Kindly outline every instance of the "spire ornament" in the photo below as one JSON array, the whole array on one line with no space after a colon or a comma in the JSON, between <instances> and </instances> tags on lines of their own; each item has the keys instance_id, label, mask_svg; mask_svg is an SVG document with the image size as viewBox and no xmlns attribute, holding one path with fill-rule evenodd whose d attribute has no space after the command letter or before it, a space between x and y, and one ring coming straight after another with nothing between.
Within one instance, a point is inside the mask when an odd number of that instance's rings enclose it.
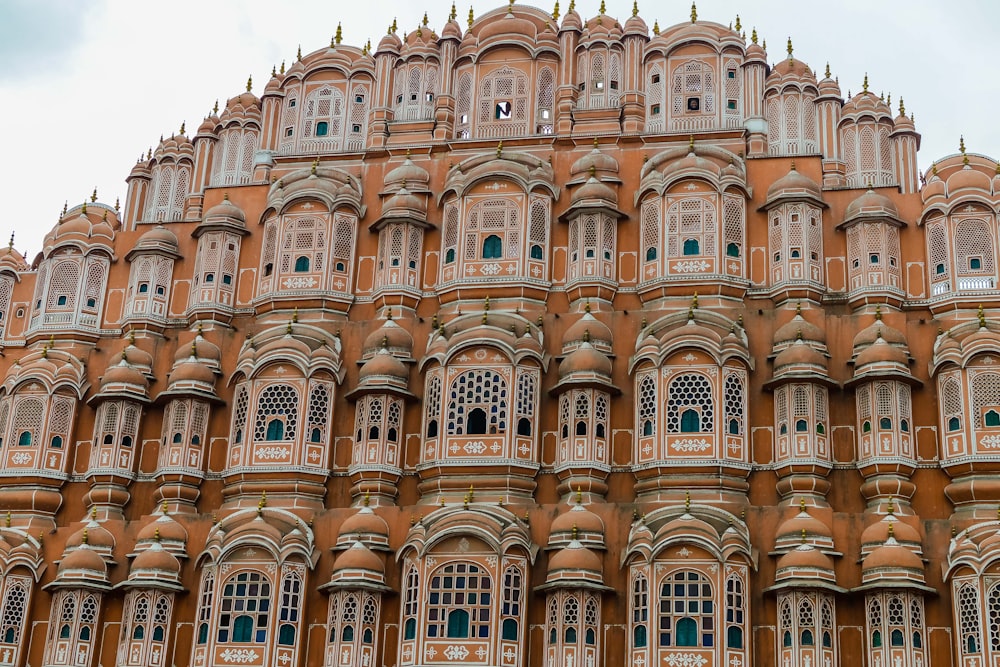
<instances>
[{"instance_id":1,"label":"spire ornament","mask_svg":"<svg viewBox=\"0 0 1000 667\"><path fill-rule=\"evenodd\" d=\"M253 83L252 80L252 75L248 78L246 86L246 92L251 92Z\"/></svg>"},{"instance_id":2,"label":"spire ornament","mask_svg":"<svg viewBox=\"0 0 1000 667\"><path fill-rule=\"evenodd\" d=\"M560 5L558 0L556 0L553 10L551 14L553 21L558 22L560 15Z\"/></svg>"},{"instance_id":3,"label":"spire ornament","mask_svg":"<svg viewBox=\"0 0 1000 667\"><path fill-rule=\"evenodd\" d=\"M864 76L863 85L863 93L867 93L869 90L869 80L867 72L866 72Z\"/></svg>"},{"instance_id":4,"label":"spire ornament","mask_svg":"<svg viewBox=\"0 0 1000 667\"><path fill-rule=\"evenodd\" d=\"M739 32L741 31L742 27L740 16L741 15L737 14L735 24L735 29L738 33Z\"/></svg>"},{"instance_id":5,"label":"spire ornament","mask_svg":"<svg viewBox=\"0 0 1000 667\"><path fill-rule=\"evenodd\" d=\"M632 12L632 16L634 17L638 17L639 11L638 7L637 0L634 0L633 5Z\"/></svg>"},{"instance_id":6,"label":"spire ornament","mask_svg":"<svg viewBox=\"0 0 1000 667\"><path fill-rule=\"evenodd\" d=\"M758 44L758 35L756 29L756 27L753 27L751 34L751 42L754 44Z\"/></svg>"},{"instance_id":7,"label":"spire ornament","mask_svg":"<svg viewBox=\"0 0 1000 667\"><path fill-rule=\"evenodd\" d=\"M696 23L698 17L697 10L695 2L692 2L690 18L691 18L691 23Z\"/></svg>"},{"instance_id":8,"label":"spire ornament","mask_svg":"<svg viewBox=\"0 0 1000 667\"><path fill-rule=\"evenodd\" d=\"M788 55L788 60L793 60L793 45L791 37L788 37L786 46L786 50Z\"/></svg>"}]
</instances>

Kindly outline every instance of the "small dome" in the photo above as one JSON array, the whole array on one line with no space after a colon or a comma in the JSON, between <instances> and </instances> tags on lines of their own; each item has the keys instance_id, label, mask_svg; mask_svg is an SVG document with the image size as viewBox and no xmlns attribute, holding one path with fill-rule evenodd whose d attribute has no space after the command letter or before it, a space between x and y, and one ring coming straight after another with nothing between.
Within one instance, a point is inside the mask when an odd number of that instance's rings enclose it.
<instances>
[{"instance_id":1,"label":"small dome","mask_svg":"<svg viewBox=\"0 0 1000 667\"><path fill-rule=\"evenodd\" d=\"M828 525L803 509L780 525L777 532L777 540L790 539L800 543L804 538L813 541L818 539L822 541L832 540L832 531Z\"/></svg>"},{"instance_id":2,"label":"small dome","mask_svg":"<svg viewBox=\"0 0 1000 667\"><path fill-rule=\"evenodd\" d=\"M352 546L341 553L335 561L333 568L334 572L346 570L360 570L372 572L379 574L384 574L385 568L382 559L358 540Z\"/></svg>"},{"instance_id":3,"label":"small dome","mask_svg":"<svg viewBox=\"0 0 1000 667\"><path fill-rule=\"evenodd\" d=\"M178 238L175 234L161 224L159 224L144 233L137 241L135 247L137 249L168 249L177 252L179 248Z\"/></svg>"},{"instance_id":4,"label":"small dome","mask_svg":"<svg viewBox=\"0 0 1000 667\"><path fill-rule=\"evenodd\" d=\"M845 222L861 217L884 217L898 219L899 215L896 205L887 197L870 189L849 204L845 211Z\"/></svg>"},{"instance_id":5,"label":"small dome","mask_svg":"<svg viewBox=\"0 0 1000 667\"><path fill-rule=\"evenodd\" d=\"M377 52L383 52L385 51L398 54L402 44L401 40L394 32L390 31L380 40L377 48Z\"/></svg>"},{"instance_id":6,"label":"small dome","mask_svg":"<svg viewBox=\"0 0 1000 667\"><path fill-rule=\"evenodd\" d=\"M356 538L360 536L370 536L388 539L389 531L386 521L379 516L369 507L363 507L357 512L348 517L339 528L339 536L350 536Z\"/></svg>"},{"instance_id":7,"label":"small dome","mask_svg":"<svg viewBox=\"0 0 1000 667\"><path fill-rule=\"evenodd\" d=\"M392 378L407 381L409 377L409 372L406 366L384 348L363 364L359 373L359 380L362 382L376 378Z\"/></svg>"},{"instance_id":8,"label":"small dome","mask_svg":"<svg viewBox=\"0 0 1000 667\"><path fill-rule=\"evenodd\" d=\"M65 546L66 550L80 548L84 543L84 537L86 537L86 543L90 548L94 550L111 552L115 545L115 539L111 532L104 528L95 520L89 520L84 528L71 535L67 541Z\"/></svg>"},{"instance_id":9,"label":"small dome","mask_svg":"<svg viewBox=\"0 0 1000 667\"><path fill-rule=\"evenodd\" d=\"M86 545L82 545L67 555L60 563L58 569L58 574L61 575L71 571L92 571L99 574L102 578L107 576L107 565L105 561L98 552Z\"/></svg>"},{"instance_id":10,"label":"small dome","mask_svg":"<svg viewBox=\"0 0 1000 667\"><path fill-rule=\"evenodd\" d=\"M612 370L612 364L606 355L596 350L588 341L587 340L562 360L559 366L559 377L565 377L574 373L589 373L598 374L610 378Z\"/></svg>"},{"instance_id":11,"label":"small dome","mask_svg":"<svg viewBox=\"0 0 1000 667\"><path fill-rule=\"evenodd\" d=\"M862 562L862 578L876 574L881 578L898 578L901 574L903 578L917 578L921 583L924 579L924 565L921 559L911 550L901 545L894 538L890 537L885 544L873 550Z\"/></svg>"},{"instance_id":12,"label":"small dome","mask_svg":"<svg viewBox=\"0 0 1000 667\"><path fill-rule=\"evenodd\" d=\"M774 360L774 367L776 371L781 368L793 366L817 366L827 369L827 361L826 357L812 346L807 344L802 339L780 351Z\"/></svg>"},{"instance_id":13,"label":"small dome","mask_svg":"<svg viewBox=\"0 0 1000 667\"><path fill-rule=\"evenodd\" d=\"M462 37L462 29L457 20L451 17L442 30L441 35L441 39L455 39L461 41Z\"/></svg>"},{"instance_id":14,"label":"small dome","mask_svg":"<svg viewBox=\"0 0 1000 667\"><path fill-rule=\"evenodd\" d=\"M380 350L384 348L397 353L408 356L412 353L413 340L411 334L392 319L386 319L381 326L366 337L362 349L366 355Z\"/></svg>"},{"instance_id":15,"label":"small dome","mask_svg":"<svg viewBox=\"0 0 1000 667\"><path fill-rule=\"evenodd\" d=\"M180 363L176 365L170 373L168 381L171 384L178 382L198 382L210 384L214 384L215 378L213 371L206 365L193 359L189 361Z\"/></svg>"},{"instance_id":16,"label":"small dome","mask_svg":"<svg viewBox=\"0 0 1000 667\"><path fill-rule=\"evenodd\" d=\"M769 87L790 81L796 81L803 84L811 84L816 85L816 78L815 74L805 62L796 58L788 57L775 64L767 78L764 86Z\"/></svg>"},{"instance_id":17,"label":"small dome","mask_svg":"<svg viewBox=\"0 0 1000 667\"><path fill-rule=\"evenodd\" d=\"M951 174L947 180L947 189L950 196L963 189L971 189L980 190L990 194L992 193L992 187L991 178L985 173L966 164L963 168Z\"/></svg>"},{"instance_id":18,"label":"small dome","mask_svg":"<svg viewBox=\"0 0 1000 667\"><path fill-rule=\"evenodd\" d=\"M134 560L131 567L131 572L134 573L138 571L155 571L170 575L179 575L181 568L180 563L174 555L164 549L158 542L154 542L152 546L142 551Z\"/></svg>"},{"instance_id":19,"label":"small dome","mask_svg":"<svg viewBox=\"0 0 1000 667\"><path fill-rule=\"evenodd\" d=\"M867 550L883 545L889 538L889 527L891 524L894 537L898 542L919 547L922 541L918 530L909 524L890 514L864 529L860 539L863 553Z\"/></svg>"},{"instance_id":20,"label":"small dome","mask_svg":"<svg viewBox=\"0 0 1000 667\"><path fill-rule=\"evenodd\" d=\"M867 90L863 90L846 102L842 108L842 118L858 115L862 113L867 113L874 116L878 119L892 120L892 113L885 101Z\"/></svg>"},{"instance_id":21,"label":"small dome","mask_svg":"<svg viewBox=\"0 0 1000 667\"><path fill-rule=\"evenodd\" d=\"M196 137L208 135L213 136L215 135L215 131L219 124L219 119L215 114L211 114L205 118L199 126L196 133Z\"/></svg>"},{"instance_id":22,"label":"small dome","mask_svg":"<svg viewBox=\"0 0 1000 667\"><path fill-rule=\"evenodd\" d=\"M818 88L821 96L830 96L840 98L841 96L841 90L838 82L833 78L828 75L819 82Z\"/></svg>"},{"instance_id":23,"label":"small dome","mask_svg":"<svg viewBox=\"0 0 1000 667\"><path fill-rule=\"evenodd\" d=\"M144 390L148 385L148 380L137 368L129 364L124 357L118 364L107 369L101 380L101 386L102 390L112 385L126 385L136 387L140 387Z\"/></svg>"},{"instance_id":24,"label":"small dome","mask_svg":"<svg viewBox=\"0 0 1000 667\"><path fill-rule=\"evenodd\" d=\"M200 360L218 363L221 359L221 353L220 348L213 343L207 340L199 331L189 344L180 344L174 356L175 363L187 361L193 357Z\"/></svg>"},{"instance_id":25,"label":"small dome","mask_svg":"<svg viewBox=\"0 0 1000 667\"><path fill-rule=\"evenodd\" d=\"M591 345L604 351L610 352L613 341L613 335L610 327L593 316L588 308L585 313L567 329L562 339L564 351L575 344L580 343L589 337Z\"/></svg>"},{"instance_id":26,"label":"small dome","mask_svg":"<svg viewBox=\"0 0 1000 667\"><path fill-rule=\"evenodd\" d=\"M866 348L858 354L855 360L855 367L858 369L869 364L884 363L894 363L905 366L909 363L906 353L898 347L890 345L883 339L879 336L874 343Z\"/></svg>"},{"instance_id":27,"label":"small dome","mask_svg":"<svg viewBox=\"0 0 1000 667\"><path fill-rule=\"evenodd\" d=\"M822 201L822 192L820 186L810 178L797 171L793 165L787 175L777 180L769 187L766 197L766 205L770 204L775 200L782 198L791 197L797 198L804 197Z\"/></svg>"},{"instance_id":28,"label":"small dome","mask_svg":"<svg viewBox=\"0 0 1000 667\"><path fill-rule=\"evenodd\" d=\"M385 176L384 180L385 186L405 186L410 189L426 189L430 179L428 172L421 167L415 164L408 155L403 163L393 169Z\"/></svg>"},{"instance_id":29,"label":"small dome","mask_svg":"<svg viewBox=\"0 0 1000 667\"><path fill-rule=\"evenodd\" d=\"M576 190L572 196L573 204L590 201L605 201L613 204L617 204L617 195L613 189L609 186L593 177L588 179L584 185Z\"/></svg>"},{"instance_id":30,"label":"small dome","mask_svg":"<svg viewBox=\"0 0 1000 667\"><path fill-rule=\"evenodd\" d=\"M245 215L243 211L229 200L228 195L225 195L223 201L209 209L204 216L205 220L213 218L224 218L235 219L241 223L245 223Z\"/></svg>"},{"instance_id":31,"label":"small dome","mask_svg":"<svg viewBox=\"0 0 1000 667\"><path fill-rule=\"evenodd\" d=\"M856 354L862 348L873 344L880 338L891 345L906 346L907 342L905 335L898 330L887 325L882 319L881 313L877 311L875 320L856 335L853 341L853 347Z\"/></svg>"},{"instance_id":32,"label":"small dome","mask_svg":"<svg viewBox=\"0 0 1000 667\"><path fill-rule=\"evenodd\" d=\"M570 171L571 175L575 176L589 174L592 170L599 173L617 174L620 168L618 162L614 157L602 152L595 140L595 146L591 151L574 162Z\"/></svg>"},{"instance_id":33,"label":"small dome","mask_svg":"<svg viewBox=\"0 0 1000 667\"><path fill-rule=\"evenodd\" d=\"M582 31L583 27L583 22L581 16L571 7L564 16L560 30L569 30Z\"/></svg>"},{"instance_id":34,"label":"small dome","mask_svg":"<svg viewBox=\"0 0 1000 667\"><path fill-rule=\"evenodd\" d=\"M578 541L573 541L565 548L558 550L550 557L547 570L550 575L559 572L574 572L603 574L603 565L600 557L594 551L582 546Z\"/></svg>"},{"instance_id":35,"label":"small dome","mask_svg":"<svg viewBox=\"0 0 1000 667\"><path fill-rule=\"evenodd\" d=\"M709 523L693 515L686 509L683 514L665 523L656 533L655 540L659 541L668 539L672 536L683 536L700 535L714 543L719 540L719 532Z\"/></svg>"},{"instance_id":36,"label":"small dome","mask_svg":"<svg viewBox=\"0 0 1000 667\"><path fill-rule=\"evenodd\" d=\"M186 543L188 538L187 532L182 525L167 514L163 509L157 519L145 525L140 531L137 536L137 542L147 542Z\"/></svg>"},{"instance_id":37,"label":"small dome","mask_svg":"<svg viewBox=\"0 0 1000 667\"><path fill-rule=\"evenodd\" d=\"M639 15L637 9L633 9L632 15L625 21L623 32L625 36L634 35L645 37L648 37L649 31L647 24Z\"/></svg>"},{"instance_id":38,"label":"small dome","mask_svg":"<svg viewBox=\"0 0 1000 667\"><path fill-rule=\"evenodd\" d=\"M821 578L834 578L833 560L810 544L803 544L779 558L776 567L776 580L780 581L787 578L798 576L817 576Z\"/></svg>"},{"instance_id":39,"label":"small dome","mask_svg":"<svg viewBox=\"0 0 1000 667\"><path fill-rule=\"evenodd\" d=\"M550 527L550 534L571 534L575 528L578 533L589 533L603 535L605 530L604 524L600 517L587 509L581 504L576 504L569 511L559 514L553 521Z\"/></svg>"},{"instance_id":40,"label":"small dome","mask_svg":"<svg viewBox=\"0 0 1000 667\"><path fill-rule=\"evenodd\" d=\"M802 316L801 311L797 310L796 315L787 323L778 328L775 333L772 341L775 346L793 342L801 338L806 341L821 343L825 343L826 338L823 329L816 325L811 323Z\"/></svg>"}]
</instances>

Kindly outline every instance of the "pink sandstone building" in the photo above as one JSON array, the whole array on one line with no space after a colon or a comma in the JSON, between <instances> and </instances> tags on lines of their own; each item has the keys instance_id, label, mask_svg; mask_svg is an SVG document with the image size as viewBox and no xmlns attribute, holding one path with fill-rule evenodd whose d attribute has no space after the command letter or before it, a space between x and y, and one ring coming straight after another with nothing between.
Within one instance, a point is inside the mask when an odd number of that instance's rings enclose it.
<instances>
[{"instance_id":1,"label":"pink sandstone building","mask_svg":"<svg viewBox=\"0 0 1000 667\"><path fill-rule=\"evenodd\" d=\"M132 167L122 207L92 201L65 210L33 260L8 247L0 263L0 667L832 667L1000 666L1000 163L964 148L920 174L913 118L868 88L845 98L836 80L796 59L791 43L770 58L755 32L698 18L662 29L641 19L544 11L512 2L485 14L386 36L361 49L333 40L217 107L195 131L165 138Z\"/></svg>"}]
</instances>

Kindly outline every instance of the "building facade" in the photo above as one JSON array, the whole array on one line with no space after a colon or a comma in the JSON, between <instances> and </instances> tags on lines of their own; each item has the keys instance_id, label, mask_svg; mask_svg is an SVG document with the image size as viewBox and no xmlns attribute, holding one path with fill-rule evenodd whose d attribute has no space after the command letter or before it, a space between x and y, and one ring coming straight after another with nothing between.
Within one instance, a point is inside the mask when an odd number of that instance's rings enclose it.
<instances>
[{"instance_id":1,"label":"building facade","mask_svg":"<svg viewBox=\"0 0 1000 667\"><path fill-rule=\"evenodd\" d=\"M1000 666L1000 302L1000 163L964 148L920 174L913 118L868 88L845 99L836 80L796 59L791 42L773 67L756 33L697 18L662 30L641 20L545 12L513 2L460 25L454 12L439 34L427 24L360 49L334 41L275 70L258 97L251 83L188 135L183 128L134 164L122 207L93 201L65 210L32 261L10 248L0 253L0 665L58 667L399 666L659 667Z\"/></svg>"}]
</instances>

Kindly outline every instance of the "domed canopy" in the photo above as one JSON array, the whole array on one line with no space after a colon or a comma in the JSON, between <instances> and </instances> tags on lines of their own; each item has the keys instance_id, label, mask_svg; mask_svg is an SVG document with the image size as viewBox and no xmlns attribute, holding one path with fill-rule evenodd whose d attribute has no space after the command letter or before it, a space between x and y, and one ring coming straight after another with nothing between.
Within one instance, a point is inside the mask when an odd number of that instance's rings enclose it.
<instances>
[{"instance_id":1,"label":"domed canopy","mask_svg":"<svg viewBox=\"0 0 1000 667\"><path fill-rule=\"evenodd\" d=\"M920 557L910 549L902 545L892 536L892 523L887 541L875 549L862 561L862 587L897 586L910 584L922 590L925 582L924 564Z\"/></svg>"},{"instance_id":2,"label":"domed canopy","mask_svg":"<svg viewBox=\"0 0 1000 667\"><path fill-rule=\"evenodd\" d=\"M342 589L362 589L386 592L390 590L385 583L385 565L382 558L375 553L360 541L355 541L350 547L342 552L335 560L330 582L320 587L321 590Z\"/></svg>"},{"instance_id":3,"label":"domed canopy","mask_svg":"<svg viewBox=\"0 0 1000 667\"><path fill-rule=\"evenodd\" d=\"M158 542L153 542L152 545L140 552L131 565L128 578L129 587L156 588L170 590L183 590L180 579L181 565L177 557L167 550Z\"/></svg>"},{"instance_id":4,"label":"domed canopy","mask_svg":"<svg viewBox=\"0 0 1000 667\"><path fill-rule=\"evenodd\" d=\"M870 189L850 203L845 211L844 221L839 227L846 226L853 222L861 220L873 220L886 221L901 226L905 226L904 222L900 219L897 207L889 198L882 194Z\"/></svg>"},{"instance_id":5,"label":"domed canopy","mask_svg":"<svg viewBox=\"0 0 1000 667\"><path fill-rule=\"evenodd\" d=\"M835 547L831 528L823 521L809 514L803 500L799 511L793 516L780 524L776 534L775 549L780 550L792 550L806 542L820 549L832 551Z\"/></svg>"},{"instance_id":6,"label":"domed canopy","mask_svg":"<svg viewBox=\"0 0 1000 667\"><path fill-rule=\"evenodd\" d=\"M176 235L161 224L157 224L156 226L143 233L127 256L129 258L136 254L151 253L165 254L176 258L180 257L178 240Z\"/></svg>"},{"instance_id":7,"label":"domed canopy","mask_svg":"<svg viewBox=\"0 0 1000 667\"><path fill-rule=\"evenodd\" d=\"M362 347L362 358L367 359L384 349L395 355L405 358L410 358L412 354L413 340L412 335L392 318L390 313L389 317L383 322L381 326L366 337Z\"/></svg>"},{"instance_id":8,"label":"domed canopy","mask_svg":"<svg viewBox=\"0 0 1000 667\"><path fill-rule=\"evenodd\" d=\"M793 162L788 174L777 180L769 187L762 210L768 210L781 203L793 201L806 201L825 208L827 206L823 199L821 187L810 178L797 171Z\"/></svg>"},{"instance_id":9,"label":"domed canopy","mask_svg":"<svg viewBox=\"0 0 1000 667\"><path fill-rule=\"evenodd\" d=\"M603 564L600 556L576 540L572 540L566 547L554 552L550 557L547 569L546 583L537 590L549 590L555 588L587 588L597 590L605 590L603 575Z\"/></svg>"},{"instance_id":10,"label":"domed canopy","mask_svg":"<svg viewBox=\"0 0 1000 667\"><path fill-rule=\"evenodd\" d=\"M782 556L777 562L775 578L776 587L786 584L796 584L826 588L835 588L836 578L832 559L811 544L801 544L800 546Z\"/></svg>"},{"instance_id":11,"label":"domed canopy","mask_svg":"<svg viewBox=\"0 0 1000 667\"><path fill-rule=\"evenodd\" d=\"M611 353L613 341L613 334L610 327L603 322L594 317L588 304L583 315L567 329L563 336L562 341L563 352L568 353L575 349L587 339L594 348L606 353Z\"/></svg>"},{"instance_id":12,"label":"domed canopy","mask_svg":"<svg viewBox=\"0 0 1000 667\"><path fill-rule=\"evenodd\" d=\"M604 523L598 515L589 510L579 501L568 511L560 513L553 521L550 527L548 548L566 547L573 539L590 548L605 549L605 528Z\"/></svg>"},{"instance_id":13,"label":"domed canopy","mask_svg":"<svg viewBox=\"0 0 1000 667\"><path fill-rule=\"evenodd\" d=\"M385 520L375 513L371 507L366 504L357 512L348 517L341 526L338 533L337 542L337 548L345 548L359 541L371 548L387 550L389 546L389 529Z\"/></svg>"}]
</instances>

